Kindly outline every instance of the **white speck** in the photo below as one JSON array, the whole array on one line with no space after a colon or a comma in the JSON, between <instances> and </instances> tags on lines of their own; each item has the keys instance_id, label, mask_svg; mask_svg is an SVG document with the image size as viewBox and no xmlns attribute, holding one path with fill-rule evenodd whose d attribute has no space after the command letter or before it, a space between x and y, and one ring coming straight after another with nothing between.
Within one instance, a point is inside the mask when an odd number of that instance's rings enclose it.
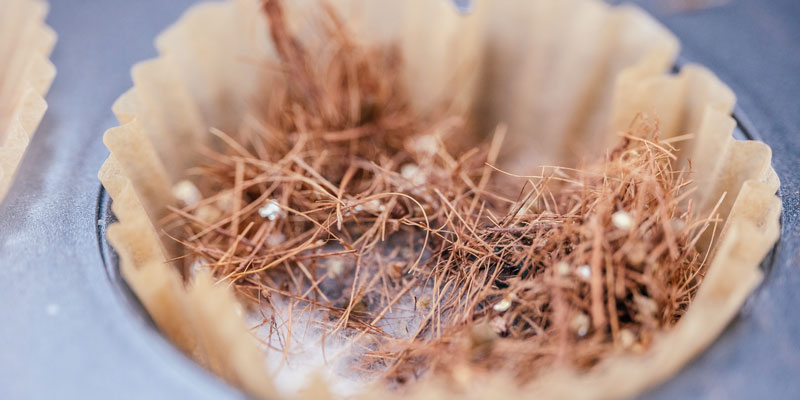
<instances>
[{"instance_id":1,"label":"white speck","mask_svg":"<svg viewBox=\"0 0 800 400\"><path fill-rule=\"evenodd\" d=\"M493 306L493 309L498 312L502 312L506 311L510 308L512 304L511 300L507 298L503 298L502 300L497 303Z\"/></svg>"},{"instance_id":2,"label":"white speck","mask_svg":"<svg viewBox=\"0 0 800 400\"><path fill-rule=\"evenodd\" d=\"M189 269L189 275L193 278L203 271L211 271L211 269L209 265L205 262L201 260L195 260L191 265Z\"/></svg>"},{"instance_id":3,"label":"white speck","mask_svg":"<svg viewBox=\"0 0 800 400\"><path fill-rule=\"evenodd\" d=\"M344 271L344 264L342 260L338 258L334 258L336 259L332 259L328 265L328 274L332 277L337 277L341 275Z\"/></svg>"},{"instance_id":4,"label":"white speck","mask_svg":"<svg viewBox=\"0 0 800 400\"><path fill-rule=\"evenodd\" d=\"M194 214L197 218L202 221L208 224L212 224L221 216L221 212L215 207L211 205L207 205L197 208Z\"/></svg>"},{"instance_id":5,"label":"white speck","mask_svg":"<svg viewBox=\"0 0 800 400\"><path fill-rule=\"evenodd\" d=\"M590 327L590 321L589 317L585 314L582 313L575 316L571 322L571 327L579 337L583 337L587 335Z\"/></svg>"},{"instance_id":6,"label":"white speck","mask_svg":"<svg viewBox=\"0 0 800 400\"><path fill-rule=\"evenodd\" d=\"M556 272L559 276L566 276L570 274L570 265L563 261L559 261L555 266Z\"/></svg>"},{"instance_id":7,"label":"white speck","mask_svg":"<svg viewBox=\"0 0 800 400\"><path fill-rule=\"evenodd\" d=\"M286 237L281 233L277 233L275 234L271 234L267 236L266 241L267 245L273 247L277 246L285 241Z\"/></svg>"},{"instance_id":8,"label":"white speck","mask_svg":"<svg viewBox=\"0 0 800 400\"><path fill-rule=\"evenodd\" d=\"M404 164L401 168L401 174L404 178L409 179L411 178L418 173L419 169L417 165L413 164Z\"/></svg>"},{"instance_id":9,"label":"white speck","mask_svg":"<svg viewBox=\"0 0 800 400\"><path fill-rule=\"evenodd\" d=\"M400 171L402 176L408 180L415 185L420 185L424 184L427 180L423 173L422 173L417 165L409 163L402 166Z\"/></svg>"},{"instance_id":10,"label":"white speck","mask_svg":"<svg viewBox=\"0 0 800 400\"><path fill-rule=\"evenodd\" d=\"M258 210L259 215L263 218L273 221L284 214L277 200L272 199L267 202L267 204Z\"/></svg>"},{"instance_id":11,"label":"white speck","mask_svg":"<svg viewBox=\"0 0 800 400\"><path fill-rule=\"evenodd\" d=\"M592 273L591 269L589 265L582 265L578 267L577 267L576 271L578 275L579 276L583 279L587 280L591 278L592 274Z\"/></svg>"},{"instance_id":12,"label":"white speck","mask_svg":"<svg viewBox=\"0 0 800 400\"><path fill-rule=\"evenodd\" d=\"M432 135L424 135L417 138L412 142L411 146L412 150L423 154L430 155L435 154L438 148L438 141L436 137Z\"/></svg>"},{"instance_id":13,"label":"white speck","mask_svg":"<svg viewBox=\"0 0 800 400\"><path fill-rule=\"evenodd\" d=\"M58 304L52 303L47 305L45 310L47 314L51 316L55 316L59 314L60 310L60 306Z\"/></svg>"},{"instance_id":14,"label":"white speck","mask_svg":"<svg viewBox=\"0 0 800 400\"><path fill-rule=\"evenodd\" d=\"M202 199L202 195L199 190L191 181L187 180L182 180L173 186L172 191L173 196L187 206L192 206L198 203Z\"/></svg>"},{"instance_id":15,"label":"white speck","mask_svg":"<svg viewBox=\"0 0 800 400\"><path fill-rule=\"evenodd\" d=\"M612 216L612 221L613 225L622 230L630 230L633 226L634 222L632 216L628 212L624 211L616 211Z\"/></svg>"},{"instance_id":16,"label":"white speck","mask_svg":"<svg viewBox=\"0 0 800 400\"><path fill-rule=\"evenodd\" d=\"M232 210L233 206L234 194L230 191L225 191L218 194L216 200L216 204L219 209L224 211L228 211Z\"/></svg>"},{"instance_id":17,"label":"white speck","mask_svg":"<svg viewBox=\"0 0 800 400\"><path fill-rule=\"evenodd\" d=\"M649 316L654 316L658 311L658 305L653 299L640 295L634 295L634 303L642 314Z\"/></svg>"},{"instance_id":18,"label":"white speck","mask_svg":"<svg viewBox=\"0 0 800 400\"><path fill-rule=\"evenodd\" d=\"M364 210L364 207L361 205L356 205L354 208L354 209L356 212L360 212Z\"/></svg>"},{"instance_id":19,"label":"white speck","mask_svg":"<svg viewBox=\"0 0 800 400\"><path fill-rule=\"evenodd\" d=\"M635 334L628 329L622 329L619 334L620 342L623 348L629 348L633 346L636 342L636 338Z\"/></svg>"},{"instance_id":20,"label":"white speck","mask_svg":"<svg viewBox=\"0 0 800 400\"><path fill-rule=\"evenodd\" d=\"M385 211L385 206L378 200L376 198L365 203L364 208L366 210L369 212L376 214L380 212Z\"/></svg>"}]
</instances>

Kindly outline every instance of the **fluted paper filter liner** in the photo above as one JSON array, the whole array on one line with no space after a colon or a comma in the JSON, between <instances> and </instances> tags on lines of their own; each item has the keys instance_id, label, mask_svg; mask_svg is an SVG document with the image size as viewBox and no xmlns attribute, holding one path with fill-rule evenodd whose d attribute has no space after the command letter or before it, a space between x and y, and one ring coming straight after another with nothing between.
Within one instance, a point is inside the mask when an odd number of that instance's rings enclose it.
<instances>
[{"instance_id":1,"label":"fluted paper filter liner","mask_svg":"<svg viewBox=\"0 0 800 400\"><path fill-rule=\"evenodd\" d=\"M31 0L10 0L3 3L0 15L0 200L4 197L12 181L14 174L27 146L44 114L47 107L44 97L55 75L55 68L48 59L56 39L55 33L43 23L48 7L44 2Z\"/></svg>"},{"instance_id":2,"label":"fluted paper filter liner","mask_svg":"<svg viewBox=\"0 0 800 400\"><path fill-rule=\"evenodd\" d=\"M763 143L735 141L731 136L736 122L730 117L735 101L733 93L710 72L700 66L685 66L677 76L669 73L679 46L675 38L651 18L634 7L611 7L594 0L481 1L470 15L458 15L448 2L424 0L402 1L332 1L359 38L399 44L405 63L403 71L413 107L423 115L445 99L458 99L451 107L475 115L487 131L500 121L509 125L502 165L517 171L543 164L570 165L586 156L597 155L640 113L658 116L662 140L691 133L692 139L678 143L677 165L692 163L698 191L693 194L696 212L705 216L715 207L724 220L715 233L713 255L701 287L688 311L675 326L658 336L646 354L612 356L584 373L556 367L521 387L499 374L461 383L461 388L429 379L413 385L402 396L443 398L454 394L467 398L553 397L602 398L630 396L668 377L717 337L761 278L759 264L777 238L780 203L775 195L779 182L770 165L771 150ZM160 56L133 67L134 88L119 98L113 109L122 125L107 131L104 141L112 153L98 175L111 197L118 223L109 227L108 238L119 254L122 273L161 330L186 353L234 385L260 397L280 398L264 355L246 325L232 290L201 273L188 284L166 260L178 256L174 240L162 237L157 222L168 213L167 206L176 204L171 189L198 160L196 149L215 140L209 127L234 133L247 118L250 102L268 85L259 61L277 59L258 1L235 0L194 6L156 41ZM331 392L327 382L313 377L303 380L308 398L325 398ZM290 12L299 20L316 2L291 2ZM357 396L401 396L374 386L366 386ZM697 246L709 247L709 236Z\"/></svg>"}]
</instances>

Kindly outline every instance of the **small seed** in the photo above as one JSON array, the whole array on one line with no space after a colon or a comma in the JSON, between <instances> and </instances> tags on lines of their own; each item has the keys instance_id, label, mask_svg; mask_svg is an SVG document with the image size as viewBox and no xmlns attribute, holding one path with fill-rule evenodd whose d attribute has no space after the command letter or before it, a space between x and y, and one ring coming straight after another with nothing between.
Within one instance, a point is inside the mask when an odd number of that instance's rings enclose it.
<instances>
[{"instance_id":1,"label":"small seed","mask_svg":"<svg viewBox=\"0 0 800 400\"><path fill-rule=\"evenodd\" d=\"M563 261L559 262L555 265L555 267L556 273L560 276L568 276L570 273L570 265Z\"/></svg>"},{"instance_id":2,"label":"small seed","mask_svg":"<svg viewBox=\"0 0 800 400\"><path fill-rule=\"evenodd\" d=\"M274 234L269 234L266 238L266 243L268 246L275 247L279 245L285 241L286 239L285 235L281 233L272 233Z\"/></svg>"},{"instance_id":3,"label":"small seed","mask_svg":"<svg viewBox=\"0 0 800 400\"><path fill-rule=\"evenodd\" d=\"M590 318L585 314L582 313L575 316L571 321L570 325L573 330L579 337L583 337L587 335L590 327Z\"/></svg>"},{"instance_id":4,"label":"small seed","mask_svg":"<svg viewBox=\"0 0 800 400\"><path fill-rule=\"evenodd\" d=\"M344 265L343 261L339 258L334 258L329 262L328 267L328 274L332 277L336 277L341 276L344 270Z\"/></svg>"},{"instance_id":5,"label":"small seed","mask_svg":"<svg viewBox=\"0 0 800 400\"><path fill-rule=\"evenodd\" d=\"M612 216L612 221L613 225L619 229L624 230L629 230L634 226L634 221L632 217L628 212L624 211L616 211Z\"/></svg>"},{"instance_id":6,"label":"small seed","mask_svg":"<svg viewBox=\"0 0 800 400\"><path fill-rule=\"evenodd\" d=\"M577 267L576 271L579 277L580 277L585 280L589 280L591 278L592 274L591 267L588 265L582 265L578 267Z\"/></svg>"},{"instance_id":7,"label":"small seed","mask_svg":"<svg viewBox=\"0 0 800 400\"><path fill-rule=\"evenodd\" d=\"M173 196L183 203L186 206L192 206L198 203L202 199L202 195L197 187L191 181L187 180L180 180L177 184L173 186L172 191Z\"/></svg>"},{"instance_id":8,"label":"small seed","mask_svg":"<svg viewBox=\"0 0 800 400\"><path fill-rule=\"evenodd\" d=\"M412 151L418 152L427 155L432 155L436 153L438 148L438 141L436 137L429 134L420 136L410 143L410 147Z\"/></svg>"},{"instance_id":9,"label":"small seed","mask_svg":"<svg viewBox=\"0 0 800 400\"><path fill-rule=\"evenodd\" d=\"M424 184L427 180L424 174L421 172L419 167L415 164L409 164L411 163L402 165L400 172L403 177L408 180L413 184L418 186Z\"/></svg>"},{"instance_id":10,"label":"small seed","mask_svg":"<svg viewBox=\"0 0 800 400\"><path fill-rule=\"evenodd\" d=\"M648 297L641 295L634 295L634 303L639 310L641 314L649 318L653 318L657 314L658 310L658 304L652 299Z\"/></svg>"},{"instance_id":11,"label":"small seed","mask_svg":"<svg viewBox=\"0 0 800 400\"><path fill-rule=\"evenodd\" d=\"M503 298L502 300L497 303L493 306L493 309L498 312L504 312L508 310L511 306L512 305L512 301L511 300L507 298Z\"/></svg>"},{"instance_id":12,"label":"small seed","mask_svg":"<svg viewBox=\"0 0 800 400\"><path fill-rule=\"evenodd\" d=\"M628 329L622 329L619 334L620 342L623 348L627 349L632 347L635 344L636 338L635 334Z\"/></svg>"},{"instance_id":13,"label":"small seed","mask_svg":"<svg viewBox=\"0 0 800 400\"><path fill-rule=\"evenodd\" d=\"M283 214L281 207L277 200L273 199L268 201L266 205L262 207L258 211L259 215L263 218L273 221Z\"/></svg>"}]
</instances>

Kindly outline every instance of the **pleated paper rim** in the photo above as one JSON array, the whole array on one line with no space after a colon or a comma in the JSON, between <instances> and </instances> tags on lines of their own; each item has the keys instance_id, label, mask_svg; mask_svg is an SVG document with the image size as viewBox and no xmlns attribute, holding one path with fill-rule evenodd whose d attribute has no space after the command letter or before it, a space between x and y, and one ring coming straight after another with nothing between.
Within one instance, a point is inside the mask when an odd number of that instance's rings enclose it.
<instances>
[{"instance_id":1,"label":"pleated paper rim","mask_svg":"<svg viewBox=\"0 0 800 400\"><path fill-rule=\"evenodd\" d=\"M44 98L56 74L56 69L49 59L57 38L56 34L44 21L49 8L45 1L33 0L25 0L5 6L4 12L20 14L19 18L28 19L32 22L27 26L27 34L15 35L0 39L18 41L24 51L17 51L13 56L27 59L26 65L21 75L22 91L8 120L8 124L0 136L0 201L4 197L13 180L17 168L28 145L44 115L48 105ZM1 56L11 57L11 55L0 55Z\"/></svg>"}]
</instances>

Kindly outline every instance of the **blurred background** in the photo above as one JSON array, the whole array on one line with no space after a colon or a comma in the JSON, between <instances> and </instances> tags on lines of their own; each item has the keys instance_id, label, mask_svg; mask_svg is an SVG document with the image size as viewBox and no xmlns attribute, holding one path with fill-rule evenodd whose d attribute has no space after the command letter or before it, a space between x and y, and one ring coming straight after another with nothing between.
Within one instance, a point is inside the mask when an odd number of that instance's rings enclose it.
<instances>
[{"instance_id":1,"label":"blurred background","mask_svg":"<svg viewBox=\"0 0 800 400\"><path fill-rule=\"evenodd\" d=\"M111 111L112 102L131 86L130 69L133 64L156 55L152 39L192 4L192 0L53 0L47 22L60 35L51 59L59 71L47 99L50 107L28 149L15 182L0 207L0 379L0 398L236 398L242 395L183 356L159 335L117 274L114 258L102 236L111 217L96 174L108 153L102 142L103 131L118 124ZM800 289L800 227L800 175L800 0L645 0L635 2L653 14L682 40L681 62L699 62L712 70L738 94L736 117L740 125L739 138L763 140L773 148L773 162L782 182L780 193L784 205L781 241L765 262L766 278L728 329L703 354L666 383L640 396L647 399L696 398L800 398Z\"/></svg>"}]
</instances>

